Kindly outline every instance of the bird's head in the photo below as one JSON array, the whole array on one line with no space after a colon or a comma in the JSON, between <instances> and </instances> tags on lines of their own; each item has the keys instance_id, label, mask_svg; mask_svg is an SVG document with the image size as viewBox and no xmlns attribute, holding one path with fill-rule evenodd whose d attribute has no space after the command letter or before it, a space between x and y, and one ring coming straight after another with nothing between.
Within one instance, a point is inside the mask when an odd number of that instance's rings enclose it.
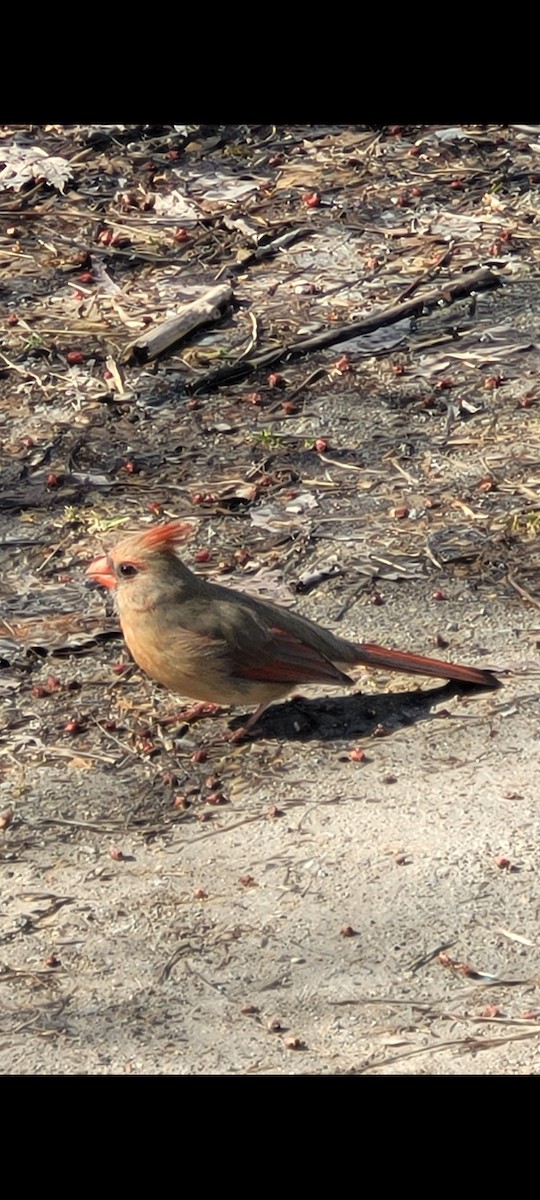
<instances>
[{"instance_id":1,"label":"bird's head","mask_svg":"<svg viewBox=\"0 0 540 1200\"><path fill-rule=\"evenodd\" d=\"M174 521L125 538L118 543L105 555L94 560L87 569L86 574L95 583L116 590L119 602L131 593L135 596L141 589L148 590L148 585L170 582L188 569L183 566L176 554L177 547L186 541L193 532L193 526L186 522Z\"/></svg>"}]
</instances>

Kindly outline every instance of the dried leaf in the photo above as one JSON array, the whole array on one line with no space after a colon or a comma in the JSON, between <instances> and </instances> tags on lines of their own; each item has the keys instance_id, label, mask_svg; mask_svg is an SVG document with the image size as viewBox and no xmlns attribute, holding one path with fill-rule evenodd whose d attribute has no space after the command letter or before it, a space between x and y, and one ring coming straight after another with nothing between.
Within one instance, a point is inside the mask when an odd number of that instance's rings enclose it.
<instances>
[{"instance_id":1,"label":"dried leaf","mask_svg":"<svg viewBox=\"0 0 540 1200\"><path fill-rule=\"evenodd\" d=\"M59 156L51 156L38 147L26 147L13 145L2 152L3 167L0 171L0 188L18 191L24 186L33 180L38 181L43 180L63 193L66 182L73 178L73 173L68 161Z\"/></svg>"}]
</instances>

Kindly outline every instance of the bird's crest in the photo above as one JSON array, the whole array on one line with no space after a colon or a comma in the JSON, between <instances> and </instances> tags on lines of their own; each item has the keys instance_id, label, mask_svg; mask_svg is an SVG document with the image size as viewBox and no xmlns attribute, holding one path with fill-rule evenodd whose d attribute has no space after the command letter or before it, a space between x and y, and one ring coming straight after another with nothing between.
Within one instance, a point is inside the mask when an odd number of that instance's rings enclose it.
<instances>
[{"instance_id":1,"label":"bird's crest","mask_svg":"<svg viewBox=\"0 0 540 1200\"><path fill-rule=\"evenodd\" d=\"M143 533L140 537L140 545L146 550L174 550L179 544L184 543L193 532L193 527L189 522L172 521L165 524L153 527Z\"/></svg>"}]
</instances>

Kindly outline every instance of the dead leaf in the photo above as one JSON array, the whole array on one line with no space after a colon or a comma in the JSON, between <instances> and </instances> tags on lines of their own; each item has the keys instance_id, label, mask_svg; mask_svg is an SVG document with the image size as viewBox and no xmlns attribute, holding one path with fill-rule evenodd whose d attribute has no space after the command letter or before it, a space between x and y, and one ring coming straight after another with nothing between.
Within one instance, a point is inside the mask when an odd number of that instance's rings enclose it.
<instances>
[{"instance_id":1,"label":"dead leaf","mask_svg":"<svg viewBox=\"0 0 540 1200\"><path fill-rule=\"evenodd\" d=\"M66 159L59 156L51 156L38 147L25 147L14 144L2 152L3 167L0 171L0 188L18 191L29 182L43 180L62 193L66 183L73 178L73 172Z\"/></svg>"}]
</instances>

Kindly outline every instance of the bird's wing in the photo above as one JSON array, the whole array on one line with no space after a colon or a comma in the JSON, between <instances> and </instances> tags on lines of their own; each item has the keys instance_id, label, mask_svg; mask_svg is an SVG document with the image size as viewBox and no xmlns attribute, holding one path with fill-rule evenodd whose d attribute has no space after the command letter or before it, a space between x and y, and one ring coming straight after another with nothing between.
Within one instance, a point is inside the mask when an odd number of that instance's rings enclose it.
<instances>
[{"instance_id":1,"label":"bird's wing","mask_svg":"<svg viewBox=\"0 0 540 1200\"><path fill-rule=\"evenodd\" d=\"M247 639L235 658L234 665L234 674L239 678L280 683L340 683L350 684L354 681L315 649L298 638L292 633L277 626L273 626L266 631L267 636L259 639L257 645Z\"/></svg>"}]
</instances>

